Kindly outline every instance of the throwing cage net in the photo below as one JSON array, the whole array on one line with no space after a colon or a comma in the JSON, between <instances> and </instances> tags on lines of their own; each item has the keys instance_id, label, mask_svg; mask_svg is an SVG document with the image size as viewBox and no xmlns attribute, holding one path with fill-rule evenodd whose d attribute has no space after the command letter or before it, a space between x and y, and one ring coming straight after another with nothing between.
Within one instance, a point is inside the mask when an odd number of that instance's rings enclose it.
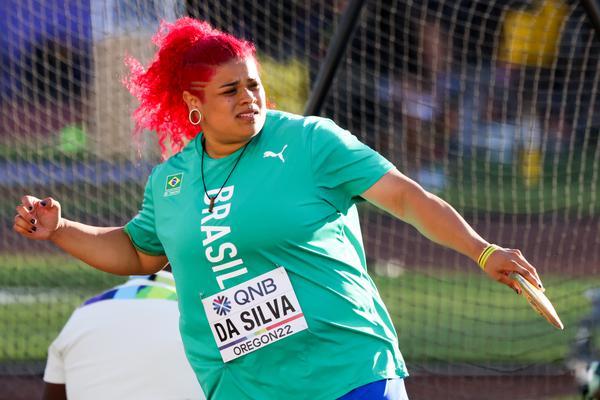
<instances>
[{"instance_id":1,"label":"throwing cage net","mask_svg":"<svg viewBox=\"0 0 600 400\"><path fill-rule=\"evenodd\" d=\"M597 329L600 312L595 288L600 287L600 98L600 38L588 9L579 1L539 0L373 1L363 3L327 91L320 115L331 118L392 161L398 169L452 204L489 242L520 249L539 271L550 297L567 328L561 332L549 325L512 291L487 279L472 261L428 241L413 228L368 205L361 205L362 226L369 267L396 325L401 348L413 377L407 381L412 398L480 399L546 398L576 391L570 371L598 357ZM59 198L67 218L98 225L123 225L137 212L150 168L159 161L157 145L150 132L137 142L131 139L134 100L122 86L127 53L147 62L154 52L150 39L161 19L171 20L186 15L210 21L214 26L254 41L259 52L267 95L276 108L302 114L311 95L345 14L357 1L222 1L62 0L20 2L8 0L0 10L0 57L0 187L3 191L0 236L0 375L38 374L44 366L46 350L74 308L86 298L124 279L94 271L44 243L26 241L10 230L15 206L24 192Z\"/></svg>"}]
</instances>

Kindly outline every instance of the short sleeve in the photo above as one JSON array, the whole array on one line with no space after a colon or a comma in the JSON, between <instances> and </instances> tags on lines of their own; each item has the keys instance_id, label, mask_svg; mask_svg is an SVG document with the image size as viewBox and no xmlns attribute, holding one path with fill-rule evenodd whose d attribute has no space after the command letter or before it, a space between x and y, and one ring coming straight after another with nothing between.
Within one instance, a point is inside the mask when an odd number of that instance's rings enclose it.
<instances>
[{"instance_id":1,"label":"short sleeve","mask_svg":"<svg viewBox=\"0 0 600 400\"><path fill-rule=\"evenodd\" d=\"M311 139L311 162L315 183L326 200L335 206L338 211L345 212L351 205L360 200L359 196L363 193L395 166L374 150L362 143L348 131L341 128L329 119L319 119L314 126Z\"/></svg>"},{"instance_id":2,"label":"short sleeve","mask_svg":"<svg viewBox=\"0 0 600 400\"><path fill-rule=\"evenodd\" d=\"M50 346L48 350L48 354L46 366L44 373L43 380L48 383L59 384L65 384L65 374L64 361L62 349L60 345L60 335Z\"/></svg>"},{"instance_id":3,"label":"short sleeve","mask_svg":"<svg viewBox=\"0 0 600 400\"><path fill-rule=\"evenodd\" d=\"M153 174L151 174L147 182L141 209L135 217L124 226L125 233L129 236L132 243L139 251L149 255L165 255L164 249L157 235L155 224L154 195L153 196L152 182Z\"/></svg>"}]
</instances>

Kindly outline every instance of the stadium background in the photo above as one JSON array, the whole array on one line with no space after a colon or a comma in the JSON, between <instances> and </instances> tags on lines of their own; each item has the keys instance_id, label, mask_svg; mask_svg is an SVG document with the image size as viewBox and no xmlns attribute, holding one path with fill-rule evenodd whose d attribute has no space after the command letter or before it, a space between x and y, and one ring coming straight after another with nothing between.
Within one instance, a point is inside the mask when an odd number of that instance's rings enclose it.
<instances>
[{"instance_id":1,"label":"stadium background","mask_svg":"<svg viewBox=\"0 0 600 400\"><path fill-rule=\"evenodd\" d=\"M593 305L595 288L600 287L600 159L599 38L589 14L579 1L539 0L371 0L364 3L319 113L335 120L394 162L398 168L450 202L490 241L521 249L538 269L566 327L562 333L546 323L510 290L487 280L470 260L430 243L412 228L371 207L362 206L363 232L370 268L399 332L400 344L413 376L407 383L412 398L481 399L570 399L576 392L571 361L595 357L599 312ZM94 271L44 243L26 242L11 231L14 207L24 192L51 195L60 200L66 217L100 225L123 224L136 213L150 168L160 159L151 133L132 141L130 114L136 104L119 82L125 71L122 59L128 53L147 61L153 50L150 39L160 20L189 15L210 21L215 26L254 41L259 51L267 94L276 107L302 114L348 6L358 1L155 0L3 0L0 10L0 188L0 327L0 399L36 398L47 347L74 308L87 297L123 279Z\"/></svg>"}]
</instances>

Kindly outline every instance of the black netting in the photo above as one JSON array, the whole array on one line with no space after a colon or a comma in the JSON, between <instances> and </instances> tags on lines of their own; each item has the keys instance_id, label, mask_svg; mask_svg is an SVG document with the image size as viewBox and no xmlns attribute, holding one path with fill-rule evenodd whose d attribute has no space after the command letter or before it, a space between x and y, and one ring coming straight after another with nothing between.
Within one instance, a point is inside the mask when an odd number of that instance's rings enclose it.
<instances>
[{"instance_id":1,"label":"black netting","mask_svg":"<svg viewBox=\"0 0 600 400\"><path fill-rule=\"evenodd\" d=\"M558 333L506 288L486 280L471 261L429 242L414 229L369 206L362 205L363 233L369 264L396 325L402 350L414 376L428 376L431 380L412 384L416 398L445 398L452 389L457 398L550 398L558 381L568 393L572 380L564 379L574 361L594 356L597 313L592 305L600 267L600 101L598 97L600 41L584 8L576 1L447 0L385 1L366 1L320 112L349 130L390 159L403 172L455 206L489 241L521 249L539 271L567 329ZM37 373L43 363L48 345L80 300L120 280L91 270L43 243L26 242L11 231L14 206L25 192L60 198L66 217L99 225L123 224L136 213L147 174L158 159L158 149L151 135L141 141L131 140L133 100L120 83L126 53L147 61L154 51L149 39L161 20L187 15L207 20L217 27L256 42L268 96L275 107L302 114L348 1L260 1L251 0L177 1L108 0L85 2L67 0L25 1L8 0L0 10L0 188L5 194L0 202L3 222L0 226L0 374ZM498 384L503 392L496 397L481 394L481 387L469 385L468 377L483 377L486 385ZM539 377L539 386L526 384L531 376Z\"/></svg>"}]
</instances>

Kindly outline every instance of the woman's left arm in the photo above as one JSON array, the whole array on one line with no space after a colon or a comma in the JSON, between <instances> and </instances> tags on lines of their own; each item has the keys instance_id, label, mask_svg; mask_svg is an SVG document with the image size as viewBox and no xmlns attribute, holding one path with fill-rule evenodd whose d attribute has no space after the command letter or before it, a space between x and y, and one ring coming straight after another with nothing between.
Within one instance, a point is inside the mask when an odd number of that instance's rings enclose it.
<instances>
[{"instance_id":1,"label":"woman's left arm","mask_svg":"<svg viewBox=\"0 0 600 400\"><path fill-rule=\"evenodd\" d=\"M476 262L483 251L490 244L473 229L455 209L442 199L435 195L426 191L418 184L394 168L360 196L373 204L415 227L426 237L437 243L455 250L467 256ZM511 272L518 272L533 284L543 289L540 279L535 269L523 256L519 250L514 249L500 248L489 257L485 266L485 272L493 279L505 284L520 294L520 289L517 283L508 277Z\"/></svg>"}]
</instances>

